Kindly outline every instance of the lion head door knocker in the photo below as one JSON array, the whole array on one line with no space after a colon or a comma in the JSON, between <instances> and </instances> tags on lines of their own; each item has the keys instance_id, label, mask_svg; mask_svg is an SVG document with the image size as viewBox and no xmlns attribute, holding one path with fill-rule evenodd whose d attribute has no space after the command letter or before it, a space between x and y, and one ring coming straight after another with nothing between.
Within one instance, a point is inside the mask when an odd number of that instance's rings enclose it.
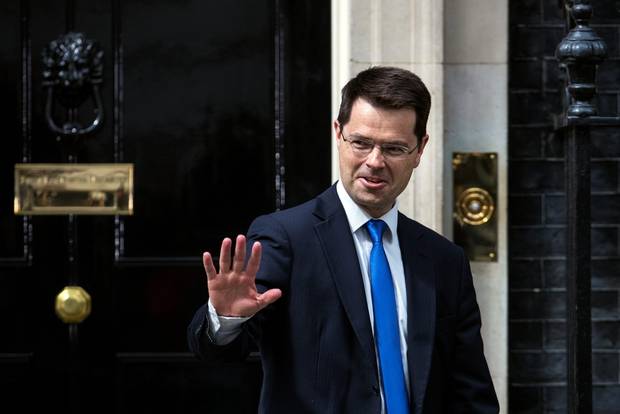
<instances>
[{"instance_id":1,"label":"lion head door knocker","mask_svg":"<svg viewBox=\"0 0 620 414\"><path fill-rule=\"evenodd\" d=\"M81 136L92 132L101 126L103 118L103 109L100 91L103 75L103 52L98 43L85 37L82 33L69 32L50 42L43 52L43 85L47 92L45 108L46 121L50 130L62 136ZM94 117L88 125L83 125L79 118L79 107L92 96L94 103ZM59 124L54 119L54 104L57 100L66 110L66 119Z\"/></svg>"}]
</instances>

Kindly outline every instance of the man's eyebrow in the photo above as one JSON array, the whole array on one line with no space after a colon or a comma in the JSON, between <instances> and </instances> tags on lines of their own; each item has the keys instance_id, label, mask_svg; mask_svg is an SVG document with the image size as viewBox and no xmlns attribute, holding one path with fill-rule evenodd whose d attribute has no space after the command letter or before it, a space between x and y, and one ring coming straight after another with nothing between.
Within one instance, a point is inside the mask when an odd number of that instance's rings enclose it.
<instances>
[{"instance_id":1,"label":"man's eyebrow","mask_svg":"<svg viewBox=\"0 0 620 414\"><path fill-rule=\"evenodd\" d=\"M369 140L373 140L372 138L364 136L364 135L357 133L352 133L348 136L362 139Z\"/></svg>"}]
</instances>

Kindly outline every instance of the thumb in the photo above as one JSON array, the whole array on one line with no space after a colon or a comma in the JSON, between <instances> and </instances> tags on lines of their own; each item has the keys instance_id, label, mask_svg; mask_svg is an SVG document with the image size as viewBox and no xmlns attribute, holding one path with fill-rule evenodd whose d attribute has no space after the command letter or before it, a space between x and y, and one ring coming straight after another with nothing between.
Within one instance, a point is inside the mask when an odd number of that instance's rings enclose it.
<instances>
[{"instance_id":1,"label":"thumb","mask_svg":"<svg viewBox=\"0 0 620 414\"><path fill-rule=\"evenodd\" d=\"M277 300L282 296L282 290L275 288L267 291L257 296L257 299L260 309L262 309L271 304Z\"/></svg>"}]
</instances>

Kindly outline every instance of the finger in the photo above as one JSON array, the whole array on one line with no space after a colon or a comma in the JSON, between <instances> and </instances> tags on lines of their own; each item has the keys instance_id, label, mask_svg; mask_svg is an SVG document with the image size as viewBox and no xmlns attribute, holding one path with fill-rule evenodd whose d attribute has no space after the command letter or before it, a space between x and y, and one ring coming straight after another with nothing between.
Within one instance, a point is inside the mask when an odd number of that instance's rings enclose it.
<instances>
[{"instance_id":1,"label":"finger","mask_svg":"<svg viewBox=\"0 0 620 414\"><path fill-rule=\"evenodd\" d=\"M226 237L222 242L221 246L219 262L220 269L220 273L228 272L230 270L231 252L232 240Z\"/></svg>"},{"instance_id":2,"label":"finger","mask_svg":"<svg viewBox=\"0 0 620 414\"><path fill-rule=\"evenodd\" d=\"M276 288L275 289L271 289L257 296L258 305L260 310L271 304L277 300L282 296L282 291Z\"/></svg>"},{"instance_id":3,"label":"finger","mask_svg":"<svg viewBox=\"0 0 620 414\"><path fill-rule=\"evenodd\" d=\"M245 253L246 245L246 241L245 236L241 235L237 235L236 242L233 263L232 270L235 272L242 272L244 268L245 264L245 259L246 251Z\"/></svg>"},{"instance_id":4,"label":"finger","mask_svg":"<svg viewBox=\"0 0 620 414\"><path fill-rule=\"evenodd\" d=\"M210 280L216 277L217 273L213 263L212 255L208 252L204 252L203 255L203 265L208 279Z\"/></svg>"},{"instance_id":5,"label":"finger","mask_svg":"<svg viewBox=\"0 0 620 414\"><path fill-rule=\"evenodd\" d=\"M262 251L262 247L260 242L254 242L252 246L252 250L248 262L246 270L249 275L255 276L258 271L260 264Z\"/></svg>"}]
</instances>

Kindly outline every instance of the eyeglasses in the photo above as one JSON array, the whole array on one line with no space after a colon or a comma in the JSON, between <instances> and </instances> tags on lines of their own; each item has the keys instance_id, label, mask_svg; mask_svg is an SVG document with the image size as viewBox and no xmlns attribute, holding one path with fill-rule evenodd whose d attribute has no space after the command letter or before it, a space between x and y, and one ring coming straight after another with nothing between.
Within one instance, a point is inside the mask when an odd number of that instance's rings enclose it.
<instances>
[{"instance_id":1,"label":"eyeglasses","mask_svg":"<svg viewBox=\"0 0 620 414\"><path fill-rule=\"evenodd\" d=\"M346 138L341 130L342 139L347 142L351 146L353 153L361 157L370 155L369 154L373 151L375 146L378 146L383 156L392 159L401 159L406 157L415 151L419 145L419 141L413 149L403 145L387 143L383 144L376 144L373 140L359 137L352 137Z\"/></svg>"}]
</instances>

